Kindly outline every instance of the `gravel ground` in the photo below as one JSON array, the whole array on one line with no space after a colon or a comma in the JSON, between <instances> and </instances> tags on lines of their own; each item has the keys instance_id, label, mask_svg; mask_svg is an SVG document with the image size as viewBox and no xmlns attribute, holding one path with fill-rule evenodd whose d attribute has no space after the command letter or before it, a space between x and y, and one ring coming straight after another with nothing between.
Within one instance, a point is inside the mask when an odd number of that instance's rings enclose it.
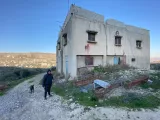
<instances>
[{"instance_id":1,"label":"gravel ground","mask_svg":"<svg viewBox=\"0 0 160 120\"><path fill-rule=\"evenodd\" d=\"M160 116L160 109L157 109L153 111L149 110L135 111L129 111L126 109L121 109L109 107L105 108L101 107L97 108L84 109L84 107L74 103L70 103L70 101L63 100L62 98L58 96L53 93L52 92L53 96L44 101L43 94L44 91L41 85L39 85L39 81L40 81L43 75L44 74L40 74L28 80L20 84L11 90L5 95L1 97L0 98L0 120L129 120L159 120ZM29 90L29 85L32 84L27 81L34 80L35 89L35 93L30 95Z\"/></svg>"}]
</instances>

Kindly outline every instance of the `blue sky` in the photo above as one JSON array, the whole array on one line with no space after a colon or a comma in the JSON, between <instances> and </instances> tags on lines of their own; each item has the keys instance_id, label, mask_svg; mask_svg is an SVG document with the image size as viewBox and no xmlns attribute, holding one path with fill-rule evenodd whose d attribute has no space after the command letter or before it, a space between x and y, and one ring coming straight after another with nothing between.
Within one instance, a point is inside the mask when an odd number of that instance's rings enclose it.
<instances>
[{"instance_id":1,"label":"blue sky","mask_svg":"<svg viewBox=\"0 0 160 120\"><path fill-rule=\"evenodd\" d=\"M68 0L0 0L0 52L51 52L55 53L55 49L58 33L68 11ZM151 57L160 57L160 35L159 37L160 31L160 0L69 0L69 4L73 3L79 6L103 15L105 16L105 19L109 18L113 18L124 22L127 24L134 25L140 27L146 28L146 29L150 30L151 50Z\"/></svg>"}]
</instances>

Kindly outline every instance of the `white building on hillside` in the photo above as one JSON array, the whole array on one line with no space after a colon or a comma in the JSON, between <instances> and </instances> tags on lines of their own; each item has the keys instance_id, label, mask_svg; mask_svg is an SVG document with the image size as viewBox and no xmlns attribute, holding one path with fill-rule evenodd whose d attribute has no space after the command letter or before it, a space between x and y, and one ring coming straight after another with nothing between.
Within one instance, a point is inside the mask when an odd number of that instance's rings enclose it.
<instances>
[{"instance_id":1,"label":"white building on hillside","mask_svg":"<svg viewBox=\"0 0 160 120\"><path fill-rule=\"evenodd\" d=\"M69 12L64 23L61 31L60 31L56 49L57 61L57 68L58 72L62 72L66 75L69 74L73 77L76 77L80 69L84 67L92 67L96 66L101 65L105 66L107 64L127 64L139 68L146 69L150 69L150 37L149 30L144 29L137 27L125 24L116 20L110 19L104 21L104 16L98 14L73 5L72 4Z\"/></svg>"}]
</instances>

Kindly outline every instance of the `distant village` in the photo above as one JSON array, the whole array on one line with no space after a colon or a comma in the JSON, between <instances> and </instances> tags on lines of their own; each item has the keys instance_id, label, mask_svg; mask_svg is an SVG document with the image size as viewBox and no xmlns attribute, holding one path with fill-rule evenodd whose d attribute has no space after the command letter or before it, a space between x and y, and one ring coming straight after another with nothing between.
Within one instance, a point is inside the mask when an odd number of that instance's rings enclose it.
<instances>
[{"instance_id":1,"label":"distant village","mask_svg":"<svg viewBox=\"0 0 160 120\"><path fill-rule=\"evenodd\" d=\"M57 65L56 64L56 56L55 54L45 53L0 53L0 66L7 66L5 67L10 66L20 67L31 68L47 68L53 66Z\"/></svg>"}]
</instances>

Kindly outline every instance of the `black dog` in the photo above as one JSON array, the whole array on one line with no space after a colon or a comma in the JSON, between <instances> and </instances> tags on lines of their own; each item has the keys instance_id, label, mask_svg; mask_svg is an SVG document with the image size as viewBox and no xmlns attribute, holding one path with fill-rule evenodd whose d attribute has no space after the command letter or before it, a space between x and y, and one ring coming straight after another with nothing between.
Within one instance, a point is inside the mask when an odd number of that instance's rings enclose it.
<instances>
[{"instance_id":1,"label":"black dog","mask_svg":"<svg viewBox=\"0 0 160 120\"><path fill-rule=\"evenodd\" d=\"M30 88L30 93L34 93L34 85L31 85Z\"/></svg>"}]
</instances>

